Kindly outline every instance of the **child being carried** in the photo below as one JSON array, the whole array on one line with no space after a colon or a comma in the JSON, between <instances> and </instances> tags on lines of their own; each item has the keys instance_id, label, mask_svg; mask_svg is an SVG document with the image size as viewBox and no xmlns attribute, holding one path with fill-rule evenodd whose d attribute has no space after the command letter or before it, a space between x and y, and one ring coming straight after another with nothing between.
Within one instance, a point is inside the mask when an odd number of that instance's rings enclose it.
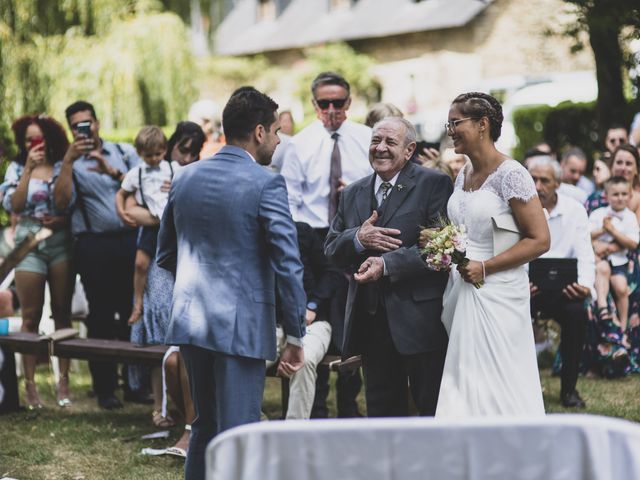
<instances>
[{"instance_id":1,"label":"child being carried","mask_svg":"<svg viewBox=\"0 0 640 480\"><path fill-rule=\"evenodd\" d=\"M609 179L605 184L605 191L609 206L598 208L590 214L589 220L592 242L596 256L596 288L599 319L612 319L607 304L607 297L611 287L618 314L619 325L623 333L622 342L623 346L628 347L626 332L628 323L629 307L629 289L627 280L628 252L637 248L640 237L640 227L635 214L627 207L631 196L631 184L622 177L617 176ZM605 255L599 257L597 252L602 250L596 247L599 242L608 244Z\"/></svg>"},{"instance_id":2,"label":"child being carried","mask_svg":"<svg viewBox=\"0 0 640 480\"><path fill-rule=\"evenodd\" d=\"M138 233L134 278L134 304L128 324L132 325L141 318L143 309L143 295L147 280L149 265L156 252L157 240L160 219L168 201L168 194L172 177L179 167L178 163L165 160L167 145L167 138L158 126L145 126L139 131L134 143L138 154L143 161L140 165L131 169L123 179L120 190L116 193L116 208L119 216L126 225L133 227L141 227Z\"/></svg>"}]
</instances>

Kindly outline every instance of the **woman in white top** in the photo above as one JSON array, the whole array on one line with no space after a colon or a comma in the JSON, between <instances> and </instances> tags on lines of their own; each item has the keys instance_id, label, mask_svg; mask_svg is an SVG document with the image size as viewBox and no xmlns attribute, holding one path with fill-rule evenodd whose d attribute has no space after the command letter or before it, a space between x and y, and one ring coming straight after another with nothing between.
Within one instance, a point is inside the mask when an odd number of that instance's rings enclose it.
<instances>
[{"instance_id":1,"label":"woman in white top","mask_svg":"<svg viewBox=\"0 0 640 480\"><path fill-rule=\"evenodd\" d=\"M445 295L442 320L449 334L449 343L437 408L436 417L484 416L489 415L544 415L544 409L531 324L529 282L523 265L547 251L550 244L549 229L532 178L523 166L496 150L494 143L499 137L503 118L501 106L496 99L486 94L473 92L460 95L453 101L446 126L448 135L452 138L456 153L467 155L471 159L457 177L454 191L448 203L448 216L453 223L466 226L468 241L467 256L471 261L465 266L452 271ZM492 217L512 214L521 232L521 239L501 254L494 253ZM485 282L479 289L473 286L478 282Z\"/></svg>"}]
</instances>

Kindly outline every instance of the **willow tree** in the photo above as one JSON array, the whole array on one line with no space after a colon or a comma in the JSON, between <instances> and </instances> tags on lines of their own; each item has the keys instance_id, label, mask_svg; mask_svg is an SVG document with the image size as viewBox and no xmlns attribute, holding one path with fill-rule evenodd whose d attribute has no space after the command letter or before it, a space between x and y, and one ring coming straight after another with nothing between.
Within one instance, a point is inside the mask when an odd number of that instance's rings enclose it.
<instances>
[{"instance_id":1,"label":"willow tree","mask_svg":"<svg viewBox=\"0 0 640 480\"><path fill-rule=\"evenodd\" d=\"M69 0L58 2L38 0L1 0L0 5L0 107L0 124L25 113L46 112L60 119L66 106L80 97L94 103L104 126L108 128L133 128L149 123L164 125L173 123L185 117L189 105L196 96L193 84L194 70L191 57L189 36L184 22L175 14L162 11L162 3L152 0Z\"/></svg>"}]
</instances>

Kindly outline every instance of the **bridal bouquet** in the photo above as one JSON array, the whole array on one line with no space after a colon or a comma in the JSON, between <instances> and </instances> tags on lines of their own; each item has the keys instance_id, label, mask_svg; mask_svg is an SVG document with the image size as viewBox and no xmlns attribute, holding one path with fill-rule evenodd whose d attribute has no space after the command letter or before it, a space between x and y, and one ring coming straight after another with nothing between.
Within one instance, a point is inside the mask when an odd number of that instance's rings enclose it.
<instances>
[{"instance_id":1,"label":"bridal bouquet","mask_svg":"<svg viewBox=\"0 0 640 480\"><path fill-rule=\"evenodd\" d=\"M466 230L464 225L457 225L445 220L440 222L440 226L431 228L425 228L421 230L419 240L421 248L422 257L425 261L428 267L433 270L449 270L452 264L460 265L464 266L470 262L466 256L467 242ZM474 283L475 288L481 288L482 282Z\"/></svg>"}]
</instances>

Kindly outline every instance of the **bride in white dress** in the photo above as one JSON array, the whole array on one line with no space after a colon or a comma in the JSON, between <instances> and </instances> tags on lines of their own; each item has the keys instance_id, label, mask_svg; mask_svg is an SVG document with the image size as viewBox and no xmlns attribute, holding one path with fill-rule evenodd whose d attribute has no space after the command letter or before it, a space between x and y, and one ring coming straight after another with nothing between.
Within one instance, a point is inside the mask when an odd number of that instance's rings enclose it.
<instances>
[{"instance_id":1,"label":"bride in white dress","mask_svg":"<svg viewBox=\"0 0 640 480\"><path fill-rule=\"evenodd\" d=\"M531 323L529 284L523 265L547 251L549 247L549 230L533 181L525 168L496 150L494 144L499 136L503 117L500 102L488 95L476 92L459 95L450 108L446 132L453 140L456 153L466 154L471 160L458 175L453 193L448 204L448 216L453 223L466 225L469 243L467 249L468 265L452 271L444 297L442 320L449 334L449 343L435 417L453 417L503 415L545 415ZM492 217L512 213L523 238L500 255L494 255ZM482 281L484 285L478 289L472 284Z\"/></svg>"}]
</instances>

